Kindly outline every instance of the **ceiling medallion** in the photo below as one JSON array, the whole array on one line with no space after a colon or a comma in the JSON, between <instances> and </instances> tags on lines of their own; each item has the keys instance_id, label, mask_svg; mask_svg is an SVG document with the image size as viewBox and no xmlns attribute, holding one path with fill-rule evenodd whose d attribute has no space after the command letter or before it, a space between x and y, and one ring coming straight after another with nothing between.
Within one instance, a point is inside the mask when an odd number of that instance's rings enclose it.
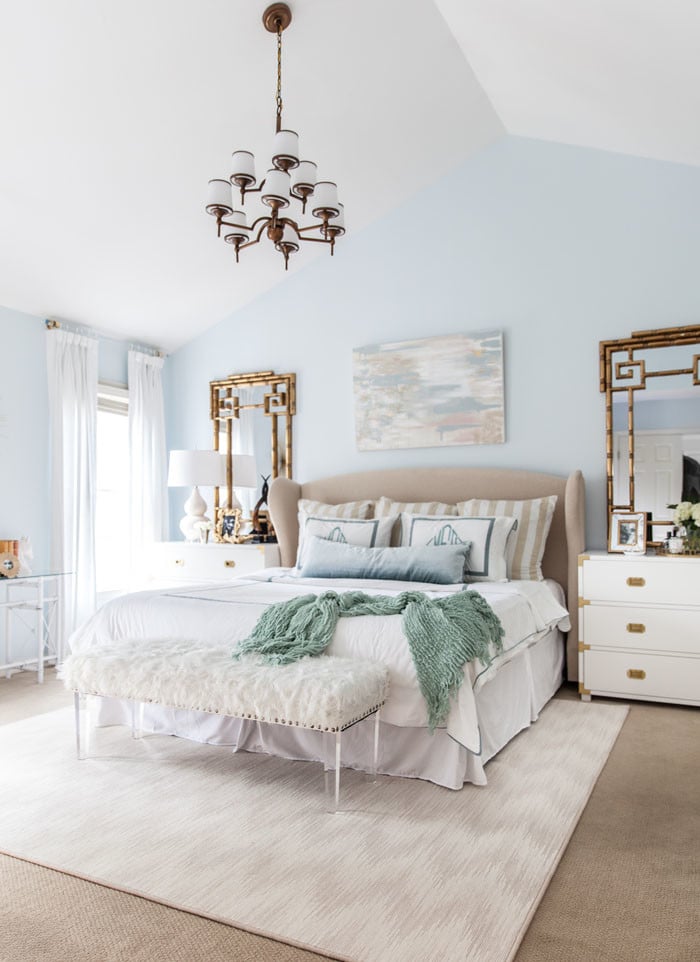
<instances>
[{"instance_id":1,"label":"ceiling medallion","mask_svg":"<svg viewBox=\"0 0 700 962\"><path fill-rule=\"evenodd\" d=\"M337 185L333 181L317 181L317 165L311 160L299 160L298 133L282 128L282 33L292 21L291 9L284 3L274 3L265 10L262 20L267 31L277 34L276 132L273 144L272 166L256 187L255 157L250 151L236 150L232 156L232 172L229 179L213 179L209 181L209 194L206 211L217 219L217 234L233 247L237 263L240 251L258 243L264 233L282 255L287 269L290 254L299 251L301 241L328 244L332 256L336 238L345 233L343 205L337 200ZM232 189L234 185L240 192L240 207L244 206L247 195L257 195L270 212L257 217L249 226L245 211L233 208ZM303 227L290 203L295 200L305 215L308 202L312 216L318 221Z\"/></svg>"}]
</instances>

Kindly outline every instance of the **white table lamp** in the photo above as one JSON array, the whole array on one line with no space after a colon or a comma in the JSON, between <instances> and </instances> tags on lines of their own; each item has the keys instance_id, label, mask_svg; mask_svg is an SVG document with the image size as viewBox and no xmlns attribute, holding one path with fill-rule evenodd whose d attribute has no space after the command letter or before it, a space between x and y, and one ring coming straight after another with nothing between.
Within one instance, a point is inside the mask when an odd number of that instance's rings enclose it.
<instances>
[{"instance_id":1,"label":"white table lamp","mask_svg":"<svg viewBox=\"0 0 700 962\"><path fill-rule=\"evenodd\" d=\"M186 541L199 541L198 523L211 520L205 514L207 506L198 489L198 485L219 486L226 484L226 457L215 450L173 450L170 452L168 482L169 487L193 487L192 493L184 504L185 514L179 525Z\"/></svg>"}]
</instances>

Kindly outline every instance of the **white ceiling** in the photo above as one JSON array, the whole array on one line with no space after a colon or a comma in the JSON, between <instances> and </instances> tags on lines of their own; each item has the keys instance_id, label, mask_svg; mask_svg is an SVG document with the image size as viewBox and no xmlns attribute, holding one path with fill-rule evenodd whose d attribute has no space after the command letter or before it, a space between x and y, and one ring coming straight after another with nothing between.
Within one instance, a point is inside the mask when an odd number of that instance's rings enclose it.
<instances>
[{"instance_id":1,"label":"white ceiling","mask_svg":"<svg viewBox=\"0 0 700 962\"><path fill-rule=\"evenodd\" d=\"M0 304L36 315L61 318L117 336L174 349L285 278L280 257L264 244L243 253L244 263L233 265L230 248L215 238L214 221L202 211L209 177L228 175L231 150L252 148L263 171L274 130L275 39L262 28L263 0L1 0L0 89L4 90L0 160ZM295 20L284 36L284 124L299 131L303 156L317 161L322 179L337 179L350 231L371 223L505 132L699 165L700 5L694 0L414 0L290 0ZM311 245L297 255L295 270L328 252Z\"/></svg>"}]
</instances>

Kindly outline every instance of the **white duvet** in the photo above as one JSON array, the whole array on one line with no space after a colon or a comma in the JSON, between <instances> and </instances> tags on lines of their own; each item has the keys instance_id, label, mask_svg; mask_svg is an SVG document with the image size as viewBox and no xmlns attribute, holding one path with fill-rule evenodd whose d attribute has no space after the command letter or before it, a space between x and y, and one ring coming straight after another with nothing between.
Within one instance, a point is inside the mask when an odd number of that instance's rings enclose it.
<instances>
[{"instance_id":1,"label":"white duvet","mask_svg":"<svg viewBox=\"0 0 700 962\"><path fill-rule=\"evenodd\" d=\"M395 595L403 591L423 591L434 599L465 590L464 584L441 586L390 581L304 579L292 576L287 569L267 569L263 572L216 586L130 594L111 600L73 634L68 644L73 652L140 642L145 646L168 641L215 647L232 646L249 635L266 606L304 594L328 591L361 590L371 594ZM565 631L570 628L568 613L560 602L561 591L554 582L479 583L465 589L479 591L499 617L505 631L503 654L493 653L487 665L476 661L465 666L465 681L459 689L446 723L447 733L472 752L479 752L480 739L474 692L506 662L555 626ZM427 727L427 713L402 625L401 616L367 616L339 619L328 654L374 659L389 667L390 693L381 715L386 723L404 727Z\"/></svg>"}]
</instances>

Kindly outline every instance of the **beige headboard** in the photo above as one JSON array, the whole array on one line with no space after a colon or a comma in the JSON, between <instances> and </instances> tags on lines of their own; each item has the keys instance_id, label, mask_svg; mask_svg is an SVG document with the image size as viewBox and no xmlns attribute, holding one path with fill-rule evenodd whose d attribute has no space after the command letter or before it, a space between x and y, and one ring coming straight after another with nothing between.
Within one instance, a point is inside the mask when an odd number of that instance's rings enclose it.
<instances>
[{"instance_id":1,"label":"beige headboard","mask_svg":"<svg viewBox=\"0 0 700 962\"><path fill-rule=\"evenodd\" d=\"M567 640L567 673L570 680L577 680L578 656L578 555L584 551L585 506L584 481L581 471L575 471L568 477L514 470L455 468L398 469L341 475L301 484L287 478L277 478L271 484L268 501L272 520L279 542L282 566L291 566L295 564L298 536L297 502L302 497L334 504L361 499L377 499L383 495L398 501L423 501L434 500L452 503L472 498L489 499L527 499L557 494L558 500L543 560L543 573L561 583L566 593L572 628Z\"/></svg>"}]
</instances>

